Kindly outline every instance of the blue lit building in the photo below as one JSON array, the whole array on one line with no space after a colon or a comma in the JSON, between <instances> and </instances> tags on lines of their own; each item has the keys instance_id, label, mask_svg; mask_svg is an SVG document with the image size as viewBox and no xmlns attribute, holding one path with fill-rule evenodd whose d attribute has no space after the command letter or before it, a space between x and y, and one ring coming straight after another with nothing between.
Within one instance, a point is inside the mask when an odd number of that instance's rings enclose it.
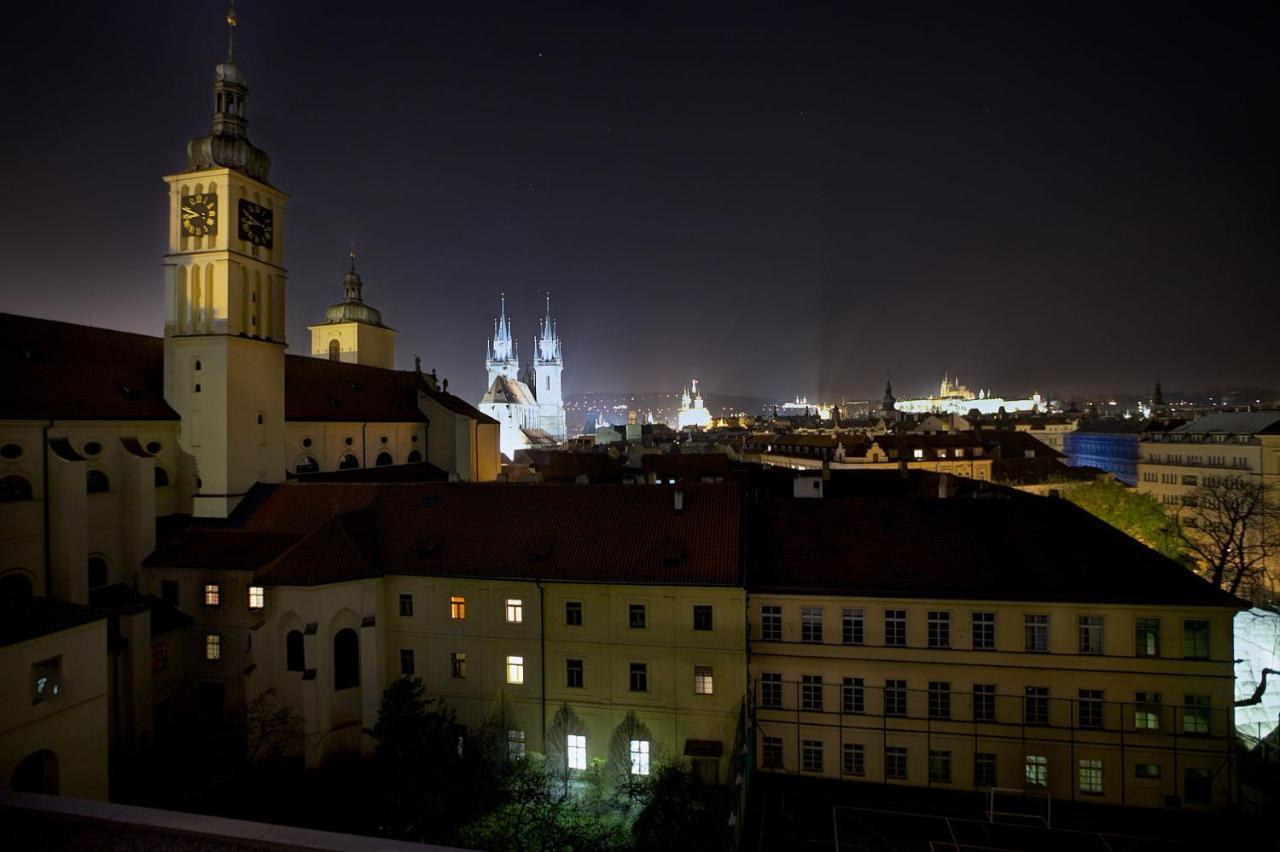
<instances>
[{"instance_id":1,"label":"blue lit building","mask_svg":"<svg viewBox=\"0 0 1280 852\"><path fill-rule=\"evenodd\" d=\"M1064 449L1071 467L1095 467L1114 474L1118 480L1128 485L1136 486L1138 478L1139 443L1141 437L1153 423L1144 419L1100 420L1080 424L1076 431L1065 434Z\"/></svg>"}]
</instances>

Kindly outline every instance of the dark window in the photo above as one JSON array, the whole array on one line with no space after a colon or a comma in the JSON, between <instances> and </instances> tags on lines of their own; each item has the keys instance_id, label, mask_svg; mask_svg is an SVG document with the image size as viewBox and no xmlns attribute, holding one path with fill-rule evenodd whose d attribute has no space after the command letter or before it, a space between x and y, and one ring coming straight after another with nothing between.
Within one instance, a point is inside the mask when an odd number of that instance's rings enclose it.
<instances>
[{"instance_id":1,"label":"dark window","mask_svg":"<svg viewBox=\"0 0 1280 852\"><path fill-rule=\"evenodd\" d=\"M1104 726L1103 715L1103 694L1101 690L1079 690L1078 706L1079 726L1083 728L1091 728L1100 729Z\"/></svg>"},{"instance_id":2,"label":"dark window","mask_svg":"<svg viewBox=\"0 0 1280 852\"><path fill-rule=\"evenodd\" d=\"M582 626L583 622L583 607L581 602L570 601L565 603L565 624L569 626Z\"/></svg>"},{"instance_id":3,"label":"dark window","mask_svg":"<svg viewBox=\"0 0 1280 852\"><path fill-rule=\"evenodd\" d=\"M891 679L886 681L884 692L884 715L889 716L907 716L907 689L905 680Z\"/></svg>"},{"instance_id":4,"label":"dark window","mask_svg":"<svg viewBox=\"0 0 1280 852\"><path fill-rule=\"evenodd\" d=\"M991 787L996 786L997 777L996 766L996 755L992 753L974 753L974 787Z\"/></svg>"},{"instance_id":5,"label":"dark window","mask_svg":"<svg viewBox=\"0 0 1280 852\"><path fill-rule=\"evenodd\" d=\"M634 692L647 692L647 663L633 662L629 664L629 680L630 690Z\"/></svg>"},{"instance_id":6,"label":"dark window","mask_svg":"<svg viewBox=\"0 0 1280 852\"><path fill-rule=\"evenodd\" d=\"M33 587L32 580L23 573L13 572L0 577L0 594L7 594L16 597L27 597L33 595Z\"/></svg>"},{"instance_id":7,"label":"dark window","mask_svg":"<svg viewBox=\"0 0 1280 852\"><path fill-rule=\"evenodd\" d=\"M163 447L161 443L157 441L151 441L146 444L146 451L153 455L160 453Z\"/></svg>"},{"instance_id":8,"label":"dark window","mask_svg":"<svg viewBox=\"0 0 1280 852\"><path fill-rule=\"evenodd\" d=\"M783 739L779 737L763 736L763 766L766 768L778 769L783 768Z\"/></svg>"},{"instance_id":9,"label":"dark window","mask_svg":"<svg viewBox=\"0 0 1280 852\"><path fill-rule=\"evenodd\" d=\"M89 456L95 456L101 453L102 448L100 443L95 441L90 441L84 445L83 449L85 454Z\"/></svg>"},{"instance_id":10,"label":"dark window","mask_svg":"<svg viewBox=\"0 0 1280 852\"><path fill-rule=\"evenodd\" d=\"M0 447L0 457L7 459L17 459L23 455L23 449L20 445L13 443L8 443Z\"/></svg>"},{"instance_id":11,"label":"dark window","mask_svg":"<svg viewBox=\"0 0 1280 852\"><path fill-rule=\"evenodd\" d=\"M1048 725L1048 687L1026 687L1024 699L1024 724L1031 725Z\"/></svg>"},{"instance_id":12,"label":"dark window","mask_svg":"<svg viewBox=\"0 0 1280 852\"><path fill-rule=\"evenodd\" d=\"M1209 769L1201 768L1186 768L1184 773L1185 791L1185 800L1187 804L1211 804L1212 795L1211 774Z\"/></svg>"},{"instance_id":13,"label":"dark window","mask_svg":"<svg viewBox=\"0 0 1280 852\"><path fill-rule=\"evenodd\" d=\"M567 687L576 688L583 688L584 684L584 662L580 659L566 659L566 683Z\"/></svg>"},{"instance_id":14,"label":"dark window","mask_svg":"<svg viewBox=\"0 0 1280 852\"><path fill-rule=\"evenodd\" d=\"M644 629L646 625L646 607L642 604L631 604L629 607L629 627L632 629Z\"/></svg>"},{"instance_id":15,"label":"dark window","mask_svg":"<svg viewBox=\"0 0 1280 852\"><path fill-rule=\"evenodd\" d=\"M884 618L885 626L885 646L906 646L907 642L906 610L886 610Z\"/></svg>"},{"instance_id":16,"label":"dark window","mask_svg":"<svg viewBox=\"0 0 1280 852\"><path fill-rule=\"evenodd\" d=\"M330 361L339 361L341 353L339 341L335 339L329 342L328 349L328 356Z\"/></svg>"},{"instance_id":17,"label":"dark window","mask_svg":"<svg viewBox=\"0 0 1280 852\"><path fill-rule=\"evenodd\" d=\"M27 792L51 795L58 795L60 791L59 761L52 750L40 750L25 757L14 770L12 778L12 789L17 792Z\"/></svg>"},{"instance_id":18,"label":"dark window","mask_svg":"<svg viewBox=\"0 0 1280 852\"><path fill-rule=\"evenodd\" d=\"M168 669L168 647L167 642L161 641L152 643L152 672L162 672Z\"/></svg>"},{"instance_id":19,"label":"dark window","mask_svg":"<svg viewBox=\"0 0 1280 852\"><path fill-rule=\"evenodd\" d=\"M400 673L404 676L411 676L415 674L415 661L413 649L400 649Z\"/></svg>"},{"instance_id":20,"label":"dark window","mask_svg":"<svg viewBox=\"0 0 1280 852\"><path fill-rule=\"evenodd\" d=\"M951 752L943 750L929 750L929 779L931 783L951 783Z\"/></svg>"},{"instance_id":21,"label":"dark window","mask_svg":"<svg viewBox=\"0 0 1280 852\"><path fill-rule=\"evenodd\" d=\"M295 472L298 474L305 474L314 473L319 471L319 466L318 462L314 457L308 456L304 456L295 464Z\"/></svg>"},{"instance_id":22,"label":"dark window","mask_svg":"<svg viewBox=\"0 0 1280 852\"><path fill-rule=\"evenodd\" d=\"M928 699L928 709L929 717L935 719L949 719L951 715L951 694L949 682L929 682Z\"/></svg>"},{"instance_id":23,"label":"dark window","mask_svg":"<svg viewBox=\"0 0 1280 852\"><path fill-rule=\"evenodd\" d=\"M995 612L973 612L972 617L972 650L995 650L996 644L995 621Z\"/></svg>"},{"instance_id":24,"label":"dark window","mask_svg":"<svg viewBox=\"0 0 1280 852\"><path fill-rule=\"evenodd\" d=\"M885 777L888 779L903 780L907 779L907 749L903 747L895 747L891 746L885 748Z\"/></svg>"},{"instance_id":25,"label":"dark window","mask_svg":"<svg viewBox=\"0 0 1280 852\"><path fill-rule=\"evenodd\" d=\"M844 743L842 751L842 770L844 774L861 776L865 774L865 750L863 744L853 743Z\"/></svg>"},{"instance_id":26,"label":"dark window","mask_svg":"<svg viewBox=\"0 0 1280 852\"><path fill-rule=\"evenodd\" d=\"M296 630L291 630L286 637L286 670L291 671L296 671L300 672L305 670L305 660L304 639L303 632Z\"/></svg>"},{"instance_id":27,"label":"dark window","mask_svg":"<svg viewBox=\"0 0 1280 852\"><path fill-rule=\"evenodd\" d=\"M973 720L977 722L997 722L996 699L996 688L994 684L974 684L973 689Z\"/></svg>"},{"instance_id":28,"label":"dark window","mask_svg":"<svg viewBox=\"0 0 1280 852\"><path fill-rule=\"evenodd\" d=\"M406 459L406 463L411 464L422 463L422 454L416 449L410 451Z\"/></svg>"},{"instance_id":29,"label":"dark window","mask_svg":"<svg viewBox=\"0 0 1280 852\"><path fill-rule=\"evenodd\" d=\"M31 484L25 477L18 475L8 475L0 478L0 502L12 502L33 499L33 490Z\"/></svg>"},{"instance_id":30,"label":"dark window","mask_svg":"<svg viewBox=\"0 0 1280 852\"><path fill-rule=\"evenodd\" d=\"M354 469L360 466L357 458L351 454L344 454L340 460L338 467L340 469Z\"/></svg>"},{"instance_id":31,"label":"dark window","mask_svg":"<svg viewBox=\"0 0 1280 852\"><path fill-rule=\"evenodd\" d=\"M412 617L414 612L413 607L413 594L401 593L398 599L400 617Z\"/></svg>"},{"instance_id":32,"label":"dark window","mask_svg":"<svg viewBox=\"0 0 1280 852\"><path fill-rule=\"evenodd\" d=\"M842 608L842 643L852 645L862 645L864 641L864 611L860 608Z\"/></svg>"},{"instance_id":33,"label":"dark window","mask_svg":"<svg viewBox=\"0 0 1280 852\"><path fill-rule=\"evenodd\" d=\"M88 559L87 574L88 572L88 585L90 589L101 587L108 584L108 566L106 560L100 557L95 556Z\"/></svg>"},{"instance_id":34,"label":"dark window","mask_svg":"<svg viewBox=\"0 0 1280 852\"><path fill-rule=\"evenodd\" d=\"M385 451L379 453L375 460L375 466L377 467L393 465L393 459L390 453Z\"/></svg>"},{"instance_id":35,"label":"dark window","mask_svg":"<svg viewBox=\"0 0 1280 852\"><path fill-rule=\"evenodd\" d=\"M168 474L162 467L156 466L154 469L154 487L167 487L170 483Z\"/></svg>"},{"instance_id":36,"label":"dark window","mask_svg":"<svg viewBox=\"0 0 1280 852\"><path fill-rule=\"evenodd\" d=\"M950 648L950 613L943 611L928 611L927 635L928 647L933 648Z\"/></svg>"},{"instance_id":37,"label":"dark window","mask_svg":"<svg viewBox=\"0 0 1280 852\"><path fill-rule=\"evenodd\" d=\"M347 628L336 633L333 642L334 664L334 689L339 690L357 687L359 683L359 639L355 630Z\"/></svg>"},{"instance_id":38,"label":"dark window","mask_svg":"<svg viewBox=\"0 0 1280 852\"><path fill-rule=\"evenodd\" d=\"M801 642L822 643L824 630L823 619L823 607L801 607Z\"/></svg>"},{"instance_id":39,"label":"dark window","mask_svg":"<svg viewBox=\"0 0 1280 852\"><path fill-rule=\"evenodd\" d=\"M1183 642L1184 646L1184 657L1190 659L1209 659L1210 654L1209 645L1210 641L1209 628L1209 620L1184 620Z\"/></svg>"},{"instance_id":40,"label":"dark window","mask_svg":"<svg viewBox=\"0 0 1280 852\"><path fill-rule=\"evenodd\" d=\"M86 474L86 483L87 493L101 493L109 491L109 479L105 473L96 469L89 469Z\"/></svg>"},{"instance_id":41,"label":"dark window","mask_svg":"<svg viewBox=\"0 0 1280 852\"><path fill-rule=\"evenodd\" d=\"M861 714L865 712L864 678L844 677L842 684L842 712L848 714Z\"/></svg>"},{"instance_id":42,"label":"dark window","mask_svg":"<svg viewBox=\"0 0 1280 852\"><path fill-rule=\"evenodd\" d=\"M695 605L693 608L693 629L701 631L709 631L713 629L713 615L712 606L708 605Z\"/></svg>"},{"instance_id":43,"label":"dark window","mask_svg":"<svg viewBox=\"0 0 1280 852\"><path fill-rule=\"evenodd\" d=\"M761 688L760 699L762 708L782 708L782 675L778 673L762 673L760 681Z\"/></svg>"},{"instance_id":44,"label":"dark window","mask_svg":"<svg viewBox=\"0 0 1280 852\"><path fill-rule=\"evenodd\" d=\"M761 610L761 640L766 641L782 641L782 607L777 605L762 605Z\"/></svg>"},{"instance_id":45,"label":"dark window","mask_svg":"<svg viewBox=\"0 0 1280 852\"><path fill-rule=\"evenodd\" d=\"M175 607L179 605L179 583L175 580L161 580L161 597L164 602Z\"/></svg>"},{"instance_id":46,"label":"dark window","mask_svg":"<svg viewBox=\"0 0 1280 852\"><path fill-rule=\"evenodd\" d=\"M821 711L823 707L823 675L803 675L801 686L801 709L811 711Z\"/></svg>"}]
</instances>

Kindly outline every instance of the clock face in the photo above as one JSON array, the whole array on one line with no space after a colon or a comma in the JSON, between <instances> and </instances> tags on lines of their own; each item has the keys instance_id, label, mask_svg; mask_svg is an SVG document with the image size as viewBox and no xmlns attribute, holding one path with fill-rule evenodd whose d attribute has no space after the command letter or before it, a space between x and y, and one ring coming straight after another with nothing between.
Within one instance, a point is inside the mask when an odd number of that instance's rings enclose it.
<instances>
[{"instance_id":1,"label":"clock face","mask_svg":"<svg viewBox=\"0 0 1280 852\"><path fill-rule=\"evenodd\" d=\"M273 244L273 215L271 210L243 199L239 203L239 234L241 238L254 244L270 249Z\"/></svg>"},{"instance_id":2,"label":"clock face","mask_svg":"<svg viewBox=\"0 0 1280 852\"><path fill-rule=\"evenodd\" d=\"M217 233L217 196L214 192L182 196L181 203L180 220L183 233L189 236L204 236Z\"/></svg>"}]
</instances>

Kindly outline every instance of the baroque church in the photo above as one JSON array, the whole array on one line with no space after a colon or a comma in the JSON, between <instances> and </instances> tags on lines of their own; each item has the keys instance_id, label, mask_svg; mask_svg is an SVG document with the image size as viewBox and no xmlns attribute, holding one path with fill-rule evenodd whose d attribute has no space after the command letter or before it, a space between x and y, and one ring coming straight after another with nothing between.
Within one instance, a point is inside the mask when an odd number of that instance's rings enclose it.
<instances>
[{"instance_id":1,"label":"baroque church","mask_svg":"<svg viewBox=\"0 0 1280 852\"><path fill-rule=\"evenodd\" d=\"M477 407L500 424L500 450L511 461L518 450L552 445L565 441L567 433L565 409L562 396L563 350L551 312L549 295L546 300L546 314L540 322L539 334L534 343L535 358L525 370L521 372L517 342L511 331L511 321L506 314L504 293L500 298L500 315L494 322L494 332L487 344L486 359L488 388Z\"/></svg>"}]
</instances>

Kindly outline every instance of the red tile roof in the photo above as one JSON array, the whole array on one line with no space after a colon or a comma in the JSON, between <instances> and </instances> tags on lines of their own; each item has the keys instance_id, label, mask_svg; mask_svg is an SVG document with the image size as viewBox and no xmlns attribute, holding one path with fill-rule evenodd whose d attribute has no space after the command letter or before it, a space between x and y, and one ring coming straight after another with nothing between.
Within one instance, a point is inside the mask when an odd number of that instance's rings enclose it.
<instances>
[{"instance_id":1,"label":"red tile roof","mask_svg":"<svg viewBox=\"0 0 1280 852\"><path fill-rule=\"evenodd\" d=\"M179 417L164 400L164 355L162 338L22 316L0 313L0 373L11 382L0 398L0 419L58 419L175 420ZM497 422L456 396L433 389L417 371L396 371L293 355L285 355L285 417L290 421L424 422L425 418L417 406L419 391L449 410L489 424Z\"/></svg>"},{"instance_id":2,"label":"red tile roof","mask_svg":"<svg viewBox=\"0 0 1280 852\"><path fill-rule=\"evenodd\" d=\"M748 582L749 590L917 598L1226 606L1248 606L1177 564L1066 501L1026 495L1002 497L935 499L889 498L773 499L754 514Z\"/></svg>"},{"instance_id":3,"label":"red tile roof","mask_svg":"<svg viewBox=\"0 0 1280 852\"><path fill-rule=\"evenodd\" d=\"M309 536L297 549L259 571L259 577L267 584L308 585L372 576L379 573L538 579L553 581L687 585L734 585L740 582L740 497L736 485L702 484L685 487L683 510L675 512L672 489L599 484L590 486L444 483L402 484L366 484L294 483L281 486L245 526L245 532L270 532Z\"/></svg>"}]
</instances>

